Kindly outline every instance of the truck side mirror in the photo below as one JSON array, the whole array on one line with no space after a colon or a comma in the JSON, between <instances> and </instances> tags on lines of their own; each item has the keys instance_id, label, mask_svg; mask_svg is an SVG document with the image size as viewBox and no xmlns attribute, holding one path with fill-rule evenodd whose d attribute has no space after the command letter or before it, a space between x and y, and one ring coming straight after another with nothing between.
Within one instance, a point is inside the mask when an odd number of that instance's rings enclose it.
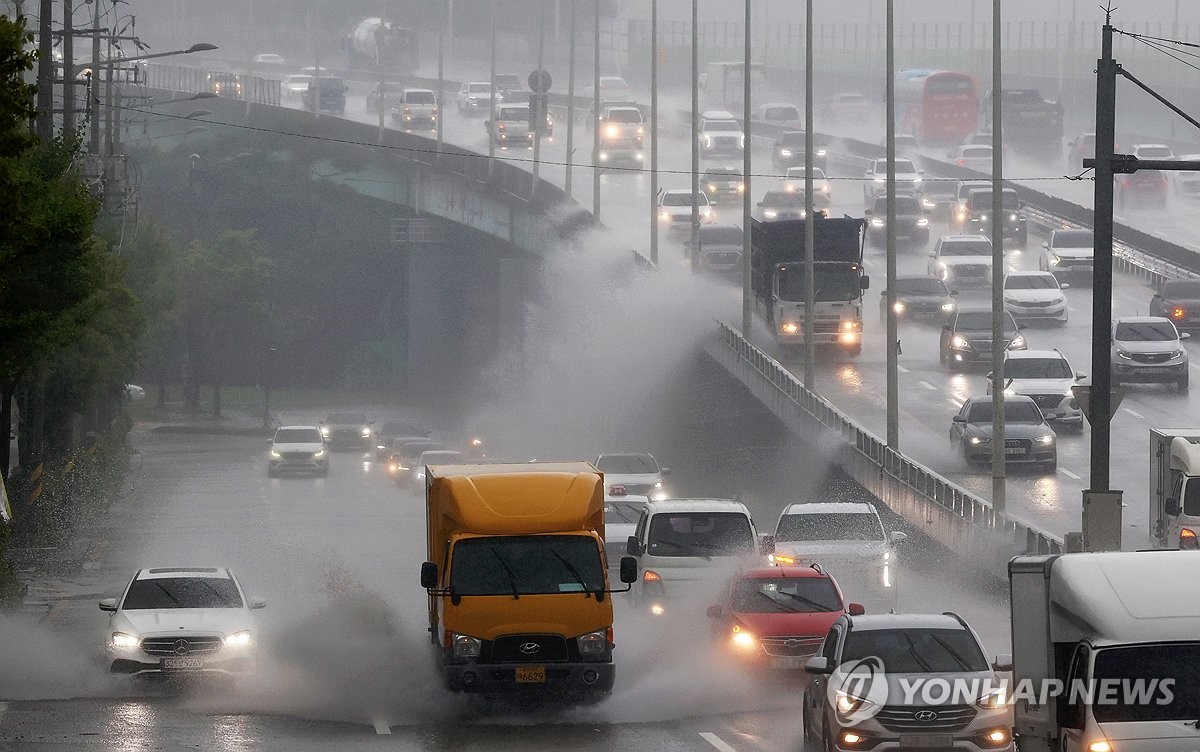
<instances>
[{"instance_id":1,"label":"truck side mirror","mask_svg":"<svg viewBox=\"0 0 1200 752\"><path fill-rule=\"evenodd\" d=\"M638 565L636 559L631 556L626 556L621 558L619 568L619 574L621 582L627 584L631 584L638 579Z\"/></svg>"},{"instance_id":2,"label":"truck side mirror","mask_svg":"<svg viewBox=\"0 0 1200 752\"><path fill-rule=\"evenodd\" d=\"M869 289L870 284L870 280L869 276L865 275L861 278L860 283L861 289L865 291L865 290Z\"/></svg>"},{"instance_id":3,"label":"truck side mirror","mask_svg":"<svg viewBox=\"0 0 1200 752\"><path fill-rule=\"evenodd\" d=\"M421 587L428 590L436 588L438 581L438 566L435 562L427 561L422 564L420 577L421 581Z\"/></svg>"},{"instance_id":4,"label":"truck side mirror","mask_svg":"<svg viewBox=\"0 0 1200 752\"><path fill-rule=\"evenodd\" d=\"M847 612L850 616L860 616L865 614L865 609L863 605L859 603L848 603Z\"/></svg>"},{"instance_id":5,"label":"truck side mirror","mask_svg":"<svg viewBox=\"0 0 1200 752\"><path fill-rule=\"evenodd\" d=\"M832 669L828 664L828 659L823 656L815 656L807 660L804 667L807 674L826 675L832 673Z\"/></svg>"},{"instance_id":6,"label":"truck side mirror","mask_svg":"<svg viewBox=\"0 0 1200 752\"><path fill-rule=\"evenodd\" d=\"M629 536L627 539L627 554L632 557L640 556L642 552L642 548L636 536Z\"/></svg>"},{"instance_id":7,"label":"truck side mirror","mask_svg":"<svg viewBox=\"0 0 1200 752\"><path fill-rule=\"evenodd\" d=\"M720 618L722 615L722 607L719 605L710 605L706 610L706 616L710 618Z\"/></svg>"},{"instance_id":8,"label":"truck side mirror","mask_svg":"<svg viewBox=\"0 0 1200 752\"><path fill-rule=\"evenodd\" d=\"M775 551L776 543L774 534L764 534L759 535L761 552L764 555L773 554Z\"/></svg>"},{"instance_id":9,"label":"truck side mirror","mask_svg":"<svg viewBox=\"0 0 1200 752\"><path fill-rule=\"evenodd\" d=\"M997 654L992 663L993 670L1005 672L1013 670L1013 660L1011 654Z\"/></svg>"},{"instance_id":10,"label":"truck side mirror","mask_svg":"<svg viewBox=\"0 0 1200 752\"><path fill-rule=\"evenodd\" d=\"M1165 500L1164 509L1165 513L1170 516L1180 516L1182 509L1178 499L1169 498Z\"/></svg>"}]
</instances>

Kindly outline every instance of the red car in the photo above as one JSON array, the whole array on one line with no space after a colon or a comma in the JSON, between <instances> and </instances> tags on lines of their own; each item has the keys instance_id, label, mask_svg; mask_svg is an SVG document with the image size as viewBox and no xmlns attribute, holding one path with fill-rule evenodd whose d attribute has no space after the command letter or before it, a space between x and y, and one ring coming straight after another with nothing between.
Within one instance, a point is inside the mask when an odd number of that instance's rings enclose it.
<instances>
[{"instance_id":1,"label":"red car","mask_svg":"<svg viewBox=\"0 0 1200 752\"><path fill-rule=\"evenodd\" d=\"M1128 174L1117 175L1115 179L1115 192L1116 204L1119 209L1142 208L1147 207L1161 210L1166 208L1169 187L1167 177L1159 170L1147 169Z\"/></svg>"},{"instance_id":2,"label":"red car","mask_svg":"<svg viewBox=\"0 0 1200 752\"><path fill-rule=\"evenodd\" d=\"M741 570L723 588L720 602L709 607L706 614L712 619L714 637L718 645L753 669L801 671L807 659L817 652L834 622L843 614L862 615L865 611L859 603L845 603L841 590L831 576L815 564L810 566L781 565Z\"/></svg>"}]
</instances>

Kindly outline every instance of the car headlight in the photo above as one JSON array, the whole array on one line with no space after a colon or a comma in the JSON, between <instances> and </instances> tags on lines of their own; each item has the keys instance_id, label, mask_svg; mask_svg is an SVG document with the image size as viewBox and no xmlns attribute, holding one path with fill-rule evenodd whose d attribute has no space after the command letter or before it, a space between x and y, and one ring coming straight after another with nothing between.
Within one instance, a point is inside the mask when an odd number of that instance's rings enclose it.
<instances>
[{"instance_id":1,"label":"car headlight","mask_svg":"<svg viewBox=\"0 0 1200 752\"><path fill-rule=\"evenodd\" d=\"M320 429L322 436L329 439L330 433L330 428L323 426Z\"/></svg>"},{"instance_id":2,"label":"car headlight","mask_svg":"<svg viewBox=\"0 0 1200 752\"><path fill-rule=\"evenodd\" d=\"M829 193L831 190L831 186L827 184L823 184L820 188L820 192L825 193Z\"/></svg>"},{"instance_id":3,"label":"car headlight","mask_svg":"<svg viewBox=\"0 0 1200 752\"><path fill-rule=\"evenodd\" d=\"M1006 693L1005 688L1001 687L985 695L976 701L976 705L983 709L995 709L1003 706L1006 701Z\"/></svg>"},{"instance_id":4,"label":"car headlight","mask_svg":"<svg viewBox=\"0 0 1200 752\"><path fill-rule=\"evenodd\" d=\"M717 190L717 186L714 184L710 183L706 186L710 192L714 192Z\"/></svg>"},{"instance_id":5,"label":"car headlight","mask_svg":"<svg viewBox=\"0 0 1200 752\"><path fill-rule=\"evenodd\" d=\"M794 322L783 322L780 326L780 332L787 334L796 334L799 330L799 325Z\"/></svg>"},{"instance_id":6,"label":"car headlight","mask_svg":"<svg viewBox=\"0 0 1200 752\"><path fill-rule=\"evenodd\" d=\"M843 690L839 690L836 694L835 707L839 714L849 715L858 711L865 710L875 705L875 703L865 698L859 697Z\"/></svg>"},{"instance_id":7,"label":"car headlight","mask_svg":"<svg viewBox=\"0 0 1200 752\"><path fill-rule=\"evenodd\" d=\"M620 132L619 128L616 126L609 126L606 130L606 135L610 138L615 138L619 136Z\"/></svg>"},{"instance_id":8,"label":"car headlight","mask_svg":"<svg viewBox=\"0 0 1200 752\"><path fill-rule=\"evenodd\" d=\"M481 639L462 634L452 633L451 638L452 653L455 658L474 658L480 655L482 643Z\"/></svg>"},{"instance_id":9,"label":"car headlight","mask_svg":"<svg viewBox=\"0 0 1200 752\"><path fill-rule=\"evenodd\" d=\"M602 656L606 654L608 646L607 632L602 630L582 635L576 639L579 654L582 656Z\"/></svg>"},{"instance_id":10,"label":"car headlight","mask_svg":"<svg viewBox=\"0 0 1200 752\"><path fill-rule=\"evenodd\" d=\"M1124 350L1117 349L1116 353L1118 357L1124 359L1128 360L1132 360L1132 355Z\"/></svg>"},{"instance_id":11,"label":"car headlight","mask_svg":"<svg viewBox=\"0 0 1200 752\"><path fill-rule=\"evenodd\" d=\"M874 178L874 182L878 183L882 183L886 182L886 177L883 177L877 176Z\"/></svg>"},{"instance_id":12,"label":"car headlight","mask_svg":"<svg viewBox=\"0 0 1200 752\"><path fill-rule=\"evenodd\" d=\"M872 218L871 223L872 227L877 227L881 228L885 226L885 220L881 218Z\"/></svg>"},{"instance_id":13,"label":"car headlight","mask_svg":"<svg viewBox=\"0 0 1200 752\"><path fill-rule=\"evenodd\" d=\"M739 625L732 626L731 639L732 644L742 649L751 650L757 646L757 642L755 636L747 630Z\"/></svg>"},{"instance_id":14,"label":"car headlight","mask_svg":"<svg viewBox=\"0 0 1200 752\"><path fill-rule=\"evenodd\" d=\"M819 149L818 148L815 152L817 156L826 156L827 152L827 150L823 148Z\"/></svg>"},{"instance_id":15,"label":"car headlight","mask_svg":"<svg viewBox=\"0 0 1200 752\"><path fill-rule=\"evenodd\" d=\"M936 203L928 198L922 198L922 204L923 208L930 209L936 208Z\"/></svg>"},{"instance_id":16,"label":"car headlight","mask_svg":"<svg viewBox=\"0 0 1200 752\"><path fill-rule=\"evenodd\" d=\"M368 426L361 429L361 436L364 438L369 438L371 435L371 430Z\"/></svg>"},{"instance_id":17,"label":"car headlight","mask_svg":"<svg viewBox=\"0 0 1200 752\"><path fill-rule=\"evenodd\" d=\"M1171 357L1172 359L1184 357L1186 354L1183 349L1178 349L1172 353Z\"/></svg>"},{"instance_id":18,"label":"car headlight","mask_svg":"<svg viewBox=\"0 0 1200 752\"><path fill-rule=\"evenodd\" d=\"M978 446L983 444L990 443L989 439L983 437L973 436L968 439L970 444Z\"/></svg>"},{"instance_id":19,"label":"car headlight","mask_svg":"<svg viewBox=\"0 0 1200 752\"><path fill-rule=\"evenodd\" d=\"M1023 336L1018 334L1018 335L1014 337L1010 344L1010 348L1015 349L1022 349L1026 347L1026 342Z\"/></svg>"},{"instance_id":20,"label":"car headlight","mask_svg":"<svg viewBox=\"0 0 1200 752\"><path fill-rule=\"evenodd\" d=\"M916 177L911 181L915 184L921 183L923 179L920 177Z\"/></svg>"},{"instance_id":21,"label":"car headlight","mask_svg":"<svg viewBox=\"0 0 1200 752\"><path fill-rule=\"evenodd\" d=\"M223 641L226 647L245 647L250 645L252 640L250 630L243 630L226 636Z\"/></svg>"},{"instance_id":22,"label":"car headlight","mask_svg":"<svg viewBox=\"0 0 1200 752\"><path fill-rule=\"evenodd\" d=\"M783 157L793 157L793 151L789 149L781 149L779 154Z\"/></svg>"},{"instance_id":23,"label":"car headlight","mask_svg":"<svg viewBox=\"0 0 1200 752\"><path fill-rule=\"evenodd\" d=\"M928 218L921 217L917 221L917 227L927 227L929 223Z\"/></svg>"},{"instance_id":24,"label":"car headlight","mask_svg":"<svg viewBox=\"0 0 1200 752\"><path fill-rule=\"evenodd\" d=\"M669 221L670 219L670 214L666 211L665 210L660 213L660 219L664 221Z\"/></svg>"},{"instance_id":25,"label":"car headlight","mask_svg":"<svg viewBox=\"0 0 1200 752\"><path fill-rule=\"evenodd\" d=\"M745 184L743 183L739 183L736 188L737 192L742 193L746 192L745 191Z\"/></svg>"},{"instance_id":26,"label":"car headlight","mask_svg":"<svg viewBox=\"0 0 1200 752\"><path fill-rule=\"evenodd\" d=\"M897 301L893 306L893 310L897 313L903 313L906 308L905 304L901 301Z\"/></svg>"},{"instance_id":27,"label":"car headlight","mask_svg":"<svg viewBox=\"0 0 1200 752\"><path fill-rule=\"evenodd\" d=\"M986 214L980 214L980 218L979 216L980 221L987 221L988 218Z\"/></svg>"},{"instance_id":28,"label":"car headlight","mask_svg":"<svg viewBox=\"0 0 1200 752\"><path fill-rule=\"evenodd\" d=\"M778 212L773 209L765 209L763 213L764 217L770 219L778 217Z\"/></svg>"},{"instance_id":29,"label":"car headlight","mask_svg":"<svg viewBox=\"0 0 1200 752\"><path fill-rule=\"evenodd\" d=\"M326 450L323 448L316 451L313 455L313 459L320 459L326 455Z\"/></svg>"},{"instance_id":30,"label":"car headlight","mask_svg":"<svg viewBox=\"0 0 1200 752\"><path fill-rule=\"evenodd\" d=\"M281 453L275 449L271 449L269 454L272 459L277 459L281 458Z\"/></svg>"},{"instance_id":31,"label":"car headlight","mask_svg":"<svg viewBox=\"0 0 1200 752\"><path fill-rule=\"evenodd\" d=\"M1009 219L1011 220L1009 221L1015 221L1018 219L1018 215L1014 213L1010 215Z\"/></svg>"},{"instance_id":32,"label":"car headlight","mask_svg":"<svg viewBox=\"0 0 1200 752\"><path fill-rule=\"evenodd\" d=\"M952 302L947 302L942 304L940 308L944 312L951 312L956 308L956 304Z\"/></svg>"},{"instance_id":33,"label":"car headlight","mask_svg":"<svg viewBox=\"0 0 1200 752\"><path fill-rule=\"evenodd\" d=\"M704 146L707 148L711 148L711 136L705 135L703 139Z\"/></svg>"},{"instance_id":34,"label":"car headlight","mask_svg":"<svg viewBox=\"0 0 1200 752\"><path fill-rule=\"evenodd\" d=\"M950 343L952 347L959 348L970 348L970 343L966 338L960 335L954 335L951 339Z\"/></svg>"},{"instance_id":35,"label":"car headlight","mask_svg":"<svg viewBox=\"0 0 1200 752\"><path fill-rule=\"evenodd\" d=\"M1020 301L1014 298L1008 297L1004 297L1004 301L1005 303L1014 304L1018 304L1021 302Z\"/></svg>"},{"instance_id":36,"label":"car headlight","mask_svg":"<svg viewBox=\"0 0 1200 752\"><path fill-rule=\"evenodd\" d=\"M113 632L110 639L113 647L126 649L139 647L140 639L136 636L121 632Z\"/></svg>"},{"instance_id":37,"label":"car headlight","mask_svg":"<svg viewBox=\"0 0 1200 752\"><path fill-rule=\"evenodd\" d=\"M1056 436L1052 433L1036 437L1035 441L1040 444L1044 445L1048 445L1054 442Z\"/></svg>"},{"instance_id":38,"label":"car headlight","mask_svg":"<svg viewBox=\"0 0 1200 752\"><path fill-rule=\"evenodd\" d=\"M739 148L744 148L745 142L745 138L744 134L739 134Z\"/></svg>"}]
</instances>

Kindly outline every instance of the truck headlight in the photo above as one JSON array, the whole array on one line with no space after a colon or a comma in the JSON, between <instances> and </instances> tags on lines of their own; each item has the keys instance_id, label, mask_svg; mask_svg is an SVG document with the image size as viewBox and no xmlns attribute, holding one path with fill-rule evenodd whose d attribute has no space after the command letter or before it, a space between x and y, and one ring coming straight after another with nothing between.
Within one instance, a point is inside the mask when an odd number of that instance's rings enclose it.
<instances>
[{"instance_id":1,"label":"truck headlight","mask_svg":"<svg viewBox=\"0 0 1200 752\"><path fill-rule=\"evenodd\" d=\"M226 647L245 647L250 645L252 640L250 630L244 630L228 635L224 638L223 642Z\"/></svg>"},{"instance_id":2,"label":"truck headlight","mask_svg":"<svg viewBox=\"0 0 1200 752\"><path fill-rule=\"evenodd\" d=\"M121 632L113 632L110 639L112 647L125 649L136 648L140 643L140 639L136 636Z\"/></svg>"},{"instance_id":3,"label":"truck headlight","mask_svg":"<svg viewBox=\"0 0 1200 752\"><path fill-rule=\"evenodd\" d=\"M576 638L579 654L582 656L604 656L607 652L608 646L607 631L597 631L582 635Z\"/></svg>"},{"instance_id":4,"label":"truck headlight","mask_svg":"<svg viewBox=\"0 0 1200 752\"><path fill-rule=\"evenodd\" d=\"M481 639L461 634L453 633L451 637L452 653L455 658L474 658L480 655L482 643Z\"/></svg>"}]
</instances>

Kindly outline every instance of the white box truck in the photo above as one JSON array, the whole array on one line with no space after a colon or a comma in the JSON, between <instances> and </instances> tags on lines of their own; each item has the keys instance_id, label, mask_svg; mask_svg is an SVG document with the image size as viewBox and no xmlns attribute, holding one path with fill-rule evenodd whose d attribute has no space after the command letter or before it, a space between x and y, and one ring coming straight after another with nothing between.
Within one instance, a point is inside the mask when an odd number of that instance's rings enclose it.
<instances>
[{"instance_id":1,"label":"white box truck","mask_svg":"<svg viewBox=\"0 0 1200 752\"><path fill-rule=\"evenodd\" d=\"M1164 551L1080 553L1048 556L1018 556L1009 563L1013 665L1013 683L1009 691L1015 714L1014 730L1020 752L1194 752L1200 748L1200 551Z\"/></svg>"},{"instance_id":2,"label":"white box truck","mask_svg":"<svg viewBox=\"0 0 1200 752\"><path fill-rule=\"evenodd\" d=\"M1163 548L1193 550L1200 548L1200 429L1150 429L1150 510L1151 532L1156 545Z\"/></svg>"}]
</instances>

